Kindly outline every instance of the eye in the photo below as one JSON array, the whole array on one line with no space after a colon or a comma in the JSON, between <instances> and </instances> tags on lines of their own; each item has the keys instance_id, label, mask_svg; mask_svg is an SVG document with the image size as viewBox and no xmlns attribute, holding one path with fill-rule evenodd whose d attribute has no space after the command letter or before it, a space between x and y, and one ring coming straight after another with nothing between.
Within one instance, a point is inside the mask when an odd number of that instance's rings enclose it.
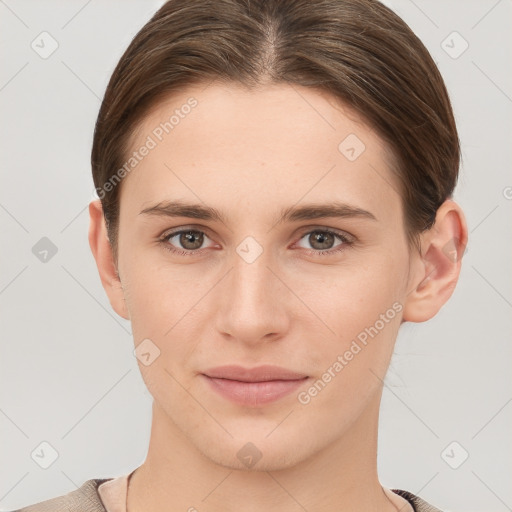
<instances>
[{"instance_id":1,"label":"eye","mask_svg":"<svg viewBox=\"0 0 512 512\"><path fill-rule=\"evenodd\" d=\"M353 244L353 240L349 235L324 228L318 228L303 234L300 240L306 239L306 243L310 243L312 250L305 247L308 254L313 255L331 255L340 251L344 250ZM162 246L167 250L175 254L191 256L199 254L202 246L208 237L203 231L194 229L183 229L167 233L159 240ZM333 246L337 238L340 242ZM299 247L302 247L299 242Z\"/></svg>"},{"instance_id":2,"label":"eye","mask_svg":"<svg viewBox=\"0 0 512 512\"><path fill-rule=\"evenodd\" d=\"M165 249L177 254L184 255L193 255L198 252L204 242L205 238L208 238L203 231L191 229L186 229L167 233L159 240ZM178 244L183 248L175 247L171 240L175 239L174 244Z\"/></svg>"},{"instance_id":3,"label":"eye","mask_svg":"<svg viewBox=\"0 0 512 512\"><path fill-rule=\"evenodd\" d=\"M301 238L302 241L307 235L306 243L310 244L313 249L306 251L310 254L315 255L329 255L345 249L353 243L353 240L345 234L340 233L327 229L319 228L304 234ZM333 245L337 239L340 240L340 243Z\"/></svg>"}]
</instances>

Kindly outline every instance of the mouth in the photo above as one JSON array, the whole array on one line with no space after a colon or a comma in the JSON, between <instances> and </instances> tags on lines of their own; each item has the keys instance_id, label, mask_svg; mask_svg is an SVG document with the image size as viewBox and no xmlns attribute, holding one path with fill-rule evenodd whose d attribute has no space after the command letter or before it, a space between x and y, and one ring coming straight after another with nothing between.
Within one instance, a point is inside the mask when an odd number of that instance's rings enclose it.
<instances>
[{"instance_id":1,"label":"mouth","mask_svg":"<svg viewBox=\"0 0 512 512\"><path fill-rule=\"evenodd\" d=\"M273 402L291 393L308 380L310 376L280 367L271 365L265 365L250 369L232 365L213 368L205 371L202 375L213 390L221 396L237 404L247 406L258 406Z\"/></svg>"}]
</instances>

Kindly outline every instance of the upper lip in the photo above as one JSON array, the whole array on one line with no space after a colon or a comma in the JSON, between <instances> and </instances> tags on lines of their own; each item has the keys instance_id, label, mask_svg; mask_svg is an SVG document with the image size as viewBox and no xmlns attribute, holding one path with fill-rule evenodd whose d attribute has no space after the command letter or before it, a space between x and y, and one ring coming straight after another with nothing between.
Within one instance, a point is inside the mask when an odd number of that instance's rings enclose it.
<instances>
[{"instance_id":1,"label":"upper lip","mask_svg":"<svg viewBox=\"0 0 512 512\"><path fill-rule=\"evenodd\" d=\"M236 365L227 365L209 369L203 372L204 375L214 378L220 378L245 382L260 382L276 380L297 380L309 377L302 373L295 372L278 366L270 365L264 365L252 368L246 368Z\"/></svg>"}]
</instances>

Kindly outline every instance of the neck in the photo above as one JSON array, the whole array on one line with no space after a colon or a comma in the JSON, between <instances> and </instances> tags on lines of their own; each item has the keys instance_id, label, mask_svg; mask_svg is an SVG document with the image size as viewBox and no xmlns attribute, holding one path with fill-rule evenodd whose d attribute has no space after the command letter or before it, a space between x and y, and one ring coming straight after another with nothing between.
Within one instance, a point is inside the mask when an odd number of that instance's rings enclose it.
<instances>
[{"instance_id":1,"label":"neck","mask_svg":"<svg viewBox=\"0 0 512 512\"><path fill-rule=\"evenodd\" d=\"M377 477L377 431L380 397L380 393L348 429L341 438L330 444L322 451L292 467L273 471L240 470L219 466L202 454L154 402L150 443L147 457L144 463L132 473L129 482L127 505L128 512L141 512L148 509L154 512L194 511L201 512L233 512L241 510L249 512L290 512L300 510L330 512L338 512L378 510L382 512L395 512L400 509L405 512L411 509L407 501L395 494L382 488Z\"/></svg>"}]
</instances>

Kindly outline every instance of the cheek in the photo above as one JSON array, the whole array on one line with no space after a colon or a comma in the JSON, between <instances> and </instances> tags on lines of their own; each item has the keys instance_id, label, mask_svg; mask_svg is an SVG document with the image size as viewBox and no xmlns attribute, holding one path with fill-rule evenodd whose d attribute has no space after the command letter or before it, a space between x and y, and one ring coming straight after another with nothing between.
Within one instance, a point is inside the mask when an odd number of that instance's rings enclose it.
<instances>
[{"instance_id":1,"label":"cheek","mask_svg":"<svg viewBox=\"0 0 512 512\"><path fill-rule=\"evenodd\" d=\"M190 309L199 300L191 296L193 292L177 278L166 272L147 268L141 272L132 268L127 281L125 297L130 312L133 337L140 371L147 388L153 397L162 403L169 400L169 396L176 396L180 393L181 385L188 387L188 375L190 356L195 349L195 338L200 339L196 332L199 324L196 312Z\"/></svg>"},{"instance_id":2,"label":"cheek","mask_svg":"<svg viewBox=\"0 0 512 512\"><path fill-rule=\"evenodd\" d=\"M317 288L309 287L309 294L303 301L316 304L318 314L334 333L324 330L328 334L317 338L315 345L315 379L310 388L303 391L299 398L301 404L314 403L316 408L328 411L338 425L355 417L361 412L370 398L379 389L384 378L393 352L394 344L400 326L402 306L396 284L397 275L388 267L388 272L352 272L324 288L324 293L319 293ZM321 327L317 319L304 328L312 333L314 324L317 329Z\"/></svg>"},{"instance_id":3,"label":"cheek","mask_svg":"<svg viewBox=\"0 0 512 512\"><path fill-rule=\"evenodd\" d=\"M128 248L128 256L123 258L123 280L126 302L133 315L132 320L135 319L140 324L147 322L152 324L165 322L170 323L174 318L168 316L169 312L175 315L191 302L187 299L194 297L194 291L202 287L203 278L200 273L194 270L194 265L170 265L165 263L165 257L161 256L160 250L164 253L164 249L155 248L138 251Z\"/></svg>"},{"instance_id":4,"label":"cheek","mask_svg":"<svg viewBox=\"0 0 512 512\"><path fill-rule=\"evenodd\" d=\"M130 314L134 341L136 346L143 340L150 339L156 344L162 355L159 362L166 361L165 365L170 368L177 363L185 365L201 337L201 325L204 325L205 308L209 302L205 296L211 287L203 274L195 272L192 265L182 268L166 266L147 261L145 265L127 264L125 298Z\"/></svg>"},{"instance_id":5,"label":"cheek","mask_svg":"<svg viewBox=\"0 0 512 512\"><path fill-rule=\"evenodd\" d=\"M403 295L403 287L405 262L401 262L399 258L390 256L385 258L375 258L371 261L357 262L348 266L340 266L339 269L327 268L323 278L313 277L302 277L300 281L296 281L297 293L311 309L319 317L341 338L354 335L357 330L361 330L376 321L380 315L386 313Z\"/></svg>"},{"instance_id":6,"label":"cheek","mask_svg":"<svg viewBox=\"0 0 512 512\"><path fill-rule=\"evenodd\" d=\"M319 379L334 383L328 385L334 394L325 393L323 400L336 400L336 389L351 396L360 396L366 392L370 394L372 389L379 384L377 375L383 378L387 369L401 321L401 292L404 270L400 255L393 257L381 257L376 256L372 261L353 265L349 268L340 268L334 279L333 268L329 269L330 280L326 278L315 283L302 280L300 293L304 300L329 329L325 328L315 317L305 329L312 332L315 325L318 332L324 333L315 345L316 367Z\"/></svg>"}]
</instances>

